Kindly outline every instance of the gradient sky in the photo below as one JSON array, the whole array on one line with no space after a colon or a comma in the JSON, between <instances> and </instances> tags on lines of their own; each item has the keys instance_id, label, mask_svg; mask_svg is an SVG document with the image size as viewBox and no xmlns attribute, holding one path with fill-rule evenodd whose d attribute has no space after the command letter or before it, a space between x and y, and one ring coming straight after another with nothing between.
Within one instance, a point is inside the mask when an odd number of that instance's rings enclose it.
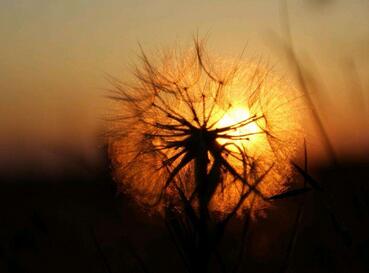
<instances>
[{"instance_id":1,"label":"gradient sky","mask_svg":"<svg viewBox=\"0 0 369 273\"><path fill-rule=\"evenodd\" d=\"M102 125L102 118L108 111L108 103L103 97L109 85L105 78L106 73L123 78L129 77L129 67L135 62L138 41L148 51L178 43L189 44L195 32L209 36L209 47L214 52L227 55L237 55L247 43L247 53L251 56L262 55L286 71L285 58L280 49L278 36L283 37L279 7L281 1L267 0L198 0L176 1L163 0L151 1L137 0L133 1L63 0L2 0L0 4L0 89L2 94L0 104L0 143L2 151L1 161L15 161L30 154L48 158L45 154L57 146L86 151L94 150L96 133ZM369 57L369 2L361 0L351 1L317 0L288 1L292 34L299 56L318 73L324 89L323 93L317 95L331 134L335 136L335 140L342 151L352 151L352 143L358 146L368 145L369 131L368 118L362 118L368 115ZM353 78L359 78L363 91L360 96L352 95L353 89L360 89L351 83ZM357 73L352 68L352 64L356 67Z\"/></svg>"}]
</instances>

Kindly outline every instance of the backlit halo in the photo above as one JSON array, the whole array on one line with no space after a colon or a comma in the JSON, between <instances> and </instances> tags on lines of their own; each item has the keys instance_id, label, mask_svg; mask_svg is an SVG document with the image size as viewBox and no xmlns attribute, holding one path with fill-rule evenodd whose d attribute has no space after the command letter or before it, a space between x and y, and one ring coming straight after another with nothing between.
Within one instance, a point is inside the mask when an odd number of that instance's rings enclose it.
<instances>
[{"instance_id":1,"label":"backlit halo","mask_svg":"<svg viewBox=\"0 0 369 273\"><path fill-rule=\"evenodd\" d=\"M161 59L151 61L143 52L141 65L136 69L135 78L132 84L125 85L117 80L112 80L116 90L113 97L118 103L116 118L112 128L113 135L110 139L110 155L113 165L115 177L124 192L130 195L140 204L155 211L161 211L169 203L181 209L184 199L196 208L199 200L195 171L196 152L200 149L207 151L205 158L208 162L209 178L214 173L214 187L210 189L209 210L217 214L226 214L236 208L238 213L251 206L264 206L266 197L279 193L284 190L291 174L290 160L295 156L297 142L301 137L297 124L295 102L298 94L267 68L253 63L239 60L223 61L205 56L204 49L201 44L195 44L194 48L184 52L175 51L166 53Z\"/></svg>"}]
</instances>

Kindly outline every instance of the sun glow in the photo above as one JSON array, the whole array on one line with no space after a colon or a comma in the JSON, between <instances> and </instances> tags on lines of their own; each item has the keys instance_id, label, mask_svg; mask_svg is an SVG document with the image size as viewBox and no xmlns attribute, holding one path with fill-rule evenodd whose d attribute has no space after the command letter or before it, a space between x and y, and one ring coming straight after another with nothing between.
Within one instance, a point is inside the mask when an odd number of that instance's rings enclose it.
<instances>
[{"instance_id":1,"label":"sun glow","mask_svg":"<svg viewBox=\"0 0 369 273\"><path fill-rule=\"evenodd\" d=\"M233 130L229 132L224 137L219 137L217 140L219 144L225 145L230 144L228 148L232 151L237 152L238 148L245 149L252 149L256 143L261 141L263 131L257 123L258 116L250 114L249 110L244 107L236 107L227 111L224 115L219 121L217 125L218 128L223 128L231 126L235 126ZM241 126L237 126L238 124Z\"/></svg>"}]
</instances>

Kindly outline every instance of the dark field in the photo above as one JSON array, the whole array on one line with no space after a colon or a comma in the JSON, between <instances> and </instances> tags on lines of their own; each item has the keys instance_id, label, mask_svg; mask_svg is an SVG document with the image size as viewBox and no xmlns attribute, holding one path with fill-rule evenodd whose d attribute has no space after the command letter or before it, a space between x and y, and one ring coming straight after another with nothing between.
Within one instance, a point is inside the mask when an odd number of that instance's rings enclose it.
<instances>
[{"instance_id":1,"label":"dark field","mask_svg":"<svg viewBox=\"0 0 369 273\"><path fill-rule=\"evenodd\" d=\"M0 207L1 224L0 229L0 272L20 273L25 272L165 272L184 272L184 268L164 224L158 216L149 216L143 211L136 208L128 198L118 193L115 184L111 179L109 165L105 159L94 165L90 165L81 159L67 158L71 162L56 174L46 173L37 163L32 166L3 171L1 180ZM322 166L311 173L325 189L329 197L323 197L315 191L286 200L274 201L274 206L252 223L246 241L240 272L286 272L286 268L291 272L369 272L369 162L342 162L338 167ZM230 266L235 258L240 241L239 230L240 224L236 220L230 226L220 250L223 254L226 265ZM298 226L295 246L293 251L288 249L295 230L295 220L302 198L306 198L302 220Z\"/></svg>"}]
</instances>

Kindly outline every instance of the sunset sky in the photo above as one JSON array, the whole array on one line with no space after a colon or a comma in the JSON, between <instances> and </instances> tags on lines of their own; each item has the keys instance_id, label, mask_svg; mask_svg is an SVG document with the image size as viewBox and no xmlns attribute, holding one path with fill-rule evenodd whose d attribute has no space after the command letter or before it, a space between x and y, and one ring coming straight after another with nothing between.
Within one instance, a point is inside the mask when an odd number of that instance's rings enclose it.
<instances>
[{"instance_id":1,"label":"sunset sky","mask_svg":"<svg viewBox=\"0 0 369 273\"><path fill-rule=\"evenodd\" d=\"M254 0L231 0L144 1L112 0L108 1L90 0L2 0L0 4L0 88L2 96L0 102L0 129L1 163L11 163L33 158L48 161L53 150L64 146L91 156L98 145L95 140L104 124L103 119L109 111L109 103L104 97L110 85L106 78L107 73L126 80L136 59L139 41L148 53L163 47L169 47L176 44L189 45L195 32L207 37L209 49L213 52L227 56L237 56L247 44L246 56L254 57L261 55L275 65L277 70L293 82L294 78L287 65L286 57L281 47L281 40L285 35L280 9L280 1ZM314 72L323 90L312 95L320 109L334 143L341 154L365 153L364 147L369 148L369 115L368 111L369 99L369 2L359 0L349 1L289 0L288 5L292 38L301 61Z\"/></svg>"}]
</instances>

